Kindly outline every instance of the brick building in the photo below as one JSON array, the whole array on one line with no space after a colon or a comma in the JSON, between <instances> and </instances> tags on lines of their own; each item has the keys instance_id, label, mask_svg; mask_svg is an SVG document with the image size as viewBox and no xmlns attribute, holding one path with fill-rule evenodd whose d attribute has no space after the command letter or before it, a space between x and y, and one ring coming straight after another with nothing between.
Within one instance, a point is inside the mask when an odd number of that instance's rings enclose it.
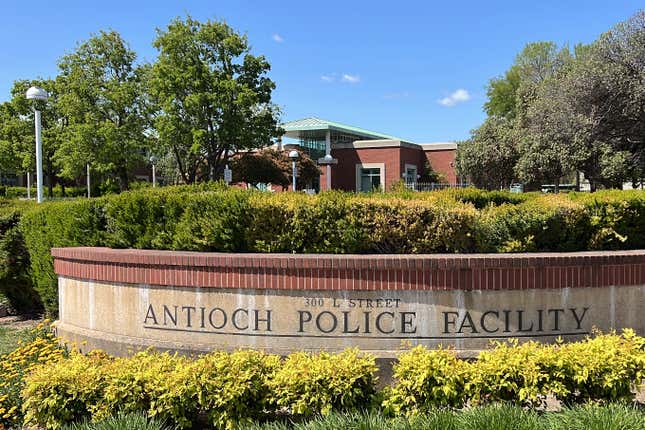
<instances>
[{"instance_id":1,"label":"brick building","mask_svg":"<svg viewBox=\"0 0 645 430\"><path fill-rule=\"evenodd\" d=\"M306 151L321 164L322 172L318 189L337 189L349 191L370 191L376 188L389 189L391 185L403 179L408 183L416 183L428 167L444 176L446 182L452 184L458 182L455 170L456 143L414 143L392 136L317 118L307 118L286 123L282 125L285 132L285 137L296 140L299 146Z\"/></svg>"}]
</instances>

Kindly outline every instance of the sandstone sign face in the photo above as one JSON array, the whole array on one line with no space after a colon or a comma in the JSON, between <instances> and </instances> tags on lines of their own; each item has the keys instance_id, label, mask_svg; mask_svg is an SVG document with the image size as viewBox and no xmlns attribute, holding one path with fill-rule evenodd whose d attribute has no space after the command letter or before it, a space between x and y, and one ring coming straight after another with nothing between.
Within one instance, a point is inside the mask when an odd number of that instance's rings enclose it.
<instances>
[{"instance_id":1,"label":"sandstone sign face","mask_svg":"<svg viewBox=\"0 0 645 430\"><path fill-rule=\"evenodd\" d=\"M374 269L365 271L361 266L366 260L362 255L359 267L327 268L324 256L291 264L282 261L286 256L263 256L258 265L222 260L200 260L188 253L179 253L181 260L169 265L172 253L153 251L123 251L92 249L76 254L74 249L54 250L59 278L60 317L57 328L63 337L120 354L147 346L192 352L201 352L216 349L257 348L282 354L300 350L323 350L336 351L355 346L383 357L392 357L403 347L419 344L451 346L466 354L486 348L492 340L515 338L547 341L580 339L597 327L603 331L630 327L643 334L645 327L641 312L645 299L645 283L639 278L645 259L631 253L622 253L623 265L609 260L606 272L601 265L573 265L574 261L566 261L566 270L554 265L529 265L516 255L490 266L469 262L467 272L457 264L424 268L424 260L403 268L401 262L379 263L380 256L373 256ZM493 280L519 281L504 288L471 288L478 282L487 286L490 272ZM153 275L151 271L169 267L173 274ZM534 288L522 288L537 273ZM585 282L595 284L604 282L618 285L584 286ZM549 283L564 283L559 287L544 288ZM242 259L253 259L257 255L237 255ZM201 254L219 258L222 254ZM342 278L330 281L334 274Z\"/></svg>"}]
</instances>

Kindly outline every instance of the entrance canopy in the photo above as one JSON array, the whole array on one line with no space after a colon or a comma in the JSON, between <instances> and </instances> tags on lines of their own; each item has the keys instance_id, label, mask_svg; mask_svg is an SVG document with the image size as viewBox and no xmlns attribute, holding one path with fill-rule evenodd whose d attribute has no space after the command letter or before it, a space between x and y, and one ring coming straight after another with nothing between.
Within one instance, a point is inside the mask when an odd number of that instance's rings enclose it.
<instances>
[{"instance_id":1,"label":"entrance canopy","mask_svg":"<svg viewBox=\"0 0 645 430\"><path fill-rule=\"evenodd\" d=\"M314 157L319 157L325 154L325 147L327 142L331 145L339 143L349 143L360 140L388 139L389 140L403 140L393 136L339 123L320 119L315 117L311 117L288 122L283 124L282 127L285 131L284 137L295 139L299 141L300 146L306 150Z\"/></svg>"}]
</instances>

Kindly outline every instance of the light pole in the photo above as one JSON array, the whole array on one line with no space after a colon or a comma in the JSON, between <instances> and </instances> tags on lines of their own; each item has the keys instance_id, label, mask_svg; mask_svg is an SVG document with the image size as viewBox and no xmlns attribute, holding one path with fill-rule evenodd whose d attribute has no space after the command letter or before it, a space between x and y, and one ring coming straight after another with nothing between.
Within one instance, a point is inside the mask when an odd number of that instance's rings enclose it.
<instances>
[{"instance_id":1,"label":"light pole","mask_svg":"<svg viewBox=\"0 0 645 430\"><path fill-rule=\"evenodd\" d=\"M318 159L318 164L326 166L326 185L325 190L327 191L331 190L331 166L338 163L338 160L333 158L332 154L327 154L323 157Z\"/></svg>"},{"instance_id":2,"label":"light pole","mask_svg":"<svg viewBox=\"0 0 645 430\"><path fill-rule=\"evenodd\" d=\"M90 165L88 162L86 165L86 178L87 194L87 198L90 198L91 196L91 186L90 169Z\"/></svg>"},{"instance_id":3,"label":"light pole","mask_svg":"<svg viewBox=\"0 0 645 430\"><path fill-rule=\"evenodd\" d=\"M288 155L289 157L292 161L292 187L293 191L296 191L296 160L298 159L299 155L299 153L295 150L291 150Z\"/></svg>"},{"instance_id":4,"label":"light pole","mask_svg":"<svg viewBox=\"0 0 645 430\"><path fill-rule=\"evenodd\" d=\"M36 171L37 193L37 202L42 204L43 196L43 183L42 160L41 122L41 112L37 109L37 105L34 103L35 121L36 156ZM33 86L28 89L26 93L26 98L29 100L41 101L46 102L48 99L48 94L44 89Z\"/></svg>"},{"instance_id":5,"label":"light pole","mask_svg":"<svg viewBox=\"0 0 645 430\"><path fill-rule=\"evenodd\" d=\"M155 187L156 187L156 162L157 160L155 156L153 154L149 159L152 166L152 186Z\"/></svg>"}]
</instances>

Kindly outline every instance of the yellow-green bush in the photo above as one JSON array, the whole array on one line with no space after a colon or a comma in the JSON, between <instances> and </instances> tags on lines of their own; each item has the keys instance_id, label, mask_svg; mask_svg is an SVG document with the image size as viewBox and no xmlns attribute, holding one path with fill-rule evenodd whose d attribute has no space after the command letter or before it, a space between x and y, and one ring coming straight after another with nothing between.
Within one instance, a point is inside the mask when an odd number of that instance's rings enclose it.
<instances>
[{"instance_id":1,"label":"yellow-green bush","mask_svg":"<svg viewBox=\"0 0 645 430\"><path fill-rule=\"evenodd\" d=\"M553 378L558 380L561 388L555 392L557 398L566 403L579 403L590 400L597 401L608 401L629 400L634 398L634 392L645 379L645 338L636 336L633 330L624 330L622 334L611 333L587 338L584 342L564 343L558 346L556 350L557 364L554 369L549 369Z\"/></svg>"},{"instance_id":2,"label":"yellow-green bush","mask_svg":"<svg viewBox=\"0 0 645 430\"><path fill-rule=\"evenodd\" d=\"M106 363L109 359L103 354L95 354L85 355L73 351L68 360L62 360L34 368L25 378L25 387L22 394L24 399L23 410L25 414L25 425L36 425L50 429L56 429L67 423L84 420L90 418L97 413L100 401L103 397L106 384Z\"/></svg>"},{"instance_id":3,"label":"yellow-green bush","mask_svg":"<svg viewBox=\"0 0 645 430\"><path fill-rule=\"evenodd\" d=\"M466 388L472 403L479 404L491 402L512 402L525 405L538 405L543 403L547 395L552 392L553 387L552 378L553 362L557 359L554 348L550 346L531 341L520 344L517 340L511 340L507 342L495 342L493 348L480 353L477 360L472 363L467 378Z\"/></svg>"},{"instance_id":4,"label":"yellow-green bush","mask_svg":"<svg viewBox=\"0 0 645 430\"><path fill-rule=\"evenodd\" d=\"M190 375L191 379L189 385L193 387L196 394L196 400L200 410L207 415L210 423L217 428L233 429L238 423L248 422L261 417L262 413L269 409L269 398L270 392L269 381L280 366L280 357L275 355L269 355L259 351L246 350L230 353L216 352L205 355L196 360L191 367Z\"/></svg>"},{"instance_id":5,"label":"yellow-green bush","mask_svg":"<svg viewBox=\"0 0 645 430\"><path fill-rule=\"evenodd\" d=\"M193 377L192 361L185 357L174 354L147 351L138 353L131 357L117 358L109 362L103 363L104 383L103 394L93 411L92 420L98 420L119 412L142 412L148 415L171 421L182 427L190 427L195 419L196 403L195 388L189 379Z\"/></svg>"},{"instance_id":6,"label":"yellow-green bush","mask_svg":"<svg viewBox=\"0 0 645 430\"><path fill-rule=\"evenodd\" d=\"M290 412L296 415L310 416L317 414L328 414L333 411L337 411L367 408L374 399L377 367L373 355L363 354L356 349L349 349L337 354L323 352L315 354L300 352L289 355L268 383L271 389L271 399L279 408L288 408Z\"/></svg>"},{"instance_id":7,"label":"yellow-green bush","mask_svg":"<svg viewBox=\"0 0 645 430\"><path fill-rule=\"evenodd\" d=\"M547 395L552 395L566 404L593 401L607 402L633 399L637 391L645 379L645 338L637 336L632 330L626 330L620 335L613 333L605 334L597 333L583 341L551 345L532 342L520 343L516 340L492 343L491 349L481 352L476 360L471 363L458 359L449 351L436 350L430 351L422 347L417 347L400 355L394 367L395 384L386 390L386 397L383 404L390 413L411 415L424 411L433 406L459 406L468 400L472 405L496 402L511 402L522 405L543 406Z\"/></svg>"},{"instance_id":8,"label":"yellow-green bush","mask_svg":"<svg viewBox=\"0 0 645 430\"><path fill-rule=\"evenodd\" d=\"M598 334L580 342L549 345L533 342L519 343L515 341L495 344L472 362L458 358L452 350L432 350L419 346L401 354L394 366L394 384L379 395L376 391L376 367L374 357L352 349L336 354L298 352L284 359L258 351L214 352L195 359L147 350L128 358L112 358L97 352L85 355L73 351L68 359L53 337L38 338L10 354L0 363L0 429L22 425L21 404L26 424L55 429L66 423L83 419L99 420L119 412L137 412L161 419L183 428L190 428L202 423L198 418L205 417L214 428L231 429L242 423L265 417L280 411L302 416L367 409L382 401L381 406L391 415L418 415L437 407L459 408L467 403L478 404L500 401L532 406L542 405L547 394L566 402L633 400L633 392L645 377L645 339L627 330L621 334Z\"/></svg>"},{"instance_id":9,"label":"yellow-green bush","mask_svg":"<svg viewBox=\"0 0 645 430\"><path fill-rule=\"evenodd\" d=\"M60 346L51 331L48 322L43 322L30 332L26 340L19 342L19 346L11 352L0 356L0 429L20 427L23 421L22 405L23 401L21 394L25 384L24 378L36 367L44 363L56 362L63 359L68 352Z\"/></svg>"},{"instance_id":10,"label":"yellow-green bush","mask_svg":"<svg viewBox=\"0 0 645 430\"><path fill-rule=\"evenodd\" d=\"M383 406L387 413L395 415L417 415L438 407L460 407L468 400L465 389L466 379L469 372L470 363L459 359L454 351L445 349L429 350L424 346L420 345L399 355L397 361L393 367L393 375L395 383L392 387L385 390L385 398L383 402Z\"/></svg>"}]
</instances>

